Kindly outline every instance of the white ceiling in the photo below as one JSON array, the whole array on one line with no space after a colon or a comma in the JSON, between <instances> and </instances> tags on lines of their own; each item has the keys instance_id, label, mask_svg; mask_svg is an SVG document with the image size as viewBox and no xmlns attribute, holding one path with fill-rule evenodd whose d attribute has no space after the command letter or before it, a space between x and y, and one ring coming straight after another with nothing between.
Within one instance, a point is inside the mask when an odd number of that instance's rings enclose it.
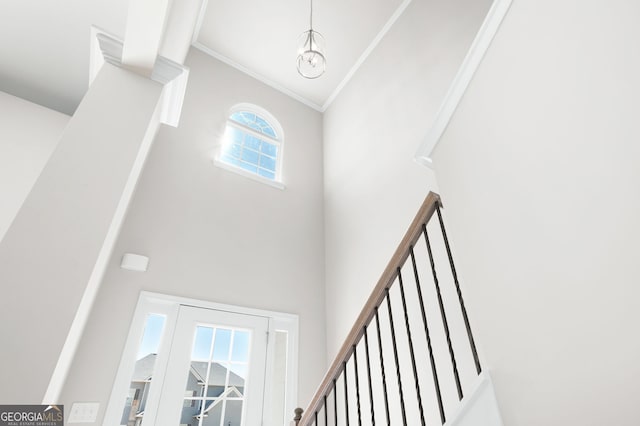
<instances>
[{"instance_id":1,"label":"white ceiling","mask_svg":"<svg viewBox=\"0 0 640 426\"><path fill-rule=\"evenodd\" d=\"M92 24L100 27L120 36L124 34L129 0L1 0L0 5L0 90L62 112L72 115L87 89L89 76L90 28Z\"/></svg>"},{"instance_id":2,"label":"white ceiling","mask_svg":"<svg viewBox=\"0 0 640 426\"><path fill-rule=\"evenodd\" d=\"M327 72L317 80L307 80L297 74L295 67L298 37L309 26L309 0L206 0L193 42L197 47L320 110L330 101L370 47L411 0L314 0L314 28L325 36L327 43ZM119 37L124 36L129 0L5 0L0 3L0 90L65 113L72 115L87 89L89 72L90 26L95 25Z\"/></svg>"},{"instance_id":3,"label":"white ceiling","mask_svg":"<svg viewBox=\"0 0 640 426\"><path fill-rule=\"evenodd\" d=\"M210 0L202 17L202 24L196 34L196 46L239 68L249 70L262 80L302 98L319 109L326 103L361 57L401 6L408 4L408 0L314 0L314 29L325 36L327 44L327 72L316 80L307 80L296 73L297 38L309 27L309 0Z\"/></svg>"}]
</instances>

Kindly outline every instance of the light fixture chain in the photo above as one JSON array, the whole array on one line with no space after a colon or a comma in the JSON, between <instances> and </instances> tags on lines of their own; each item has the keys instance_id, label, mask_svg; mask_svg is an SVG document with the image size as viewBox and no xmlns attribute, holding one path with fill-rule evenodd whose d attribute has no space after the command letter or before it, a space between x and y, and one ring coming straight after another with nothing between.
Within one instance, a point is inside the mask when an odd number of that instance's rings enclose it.
<instances>
[{"instance_id":1,"label":"light fixture chain","mask_svg":"<svg viewBox=\"0 0 640 426\"><path fill-rule=\"evenodd\" d=\"M313 0L310 0L310 30L313 30L312 20L313 18Z\"/></svg>"}]
</instances>

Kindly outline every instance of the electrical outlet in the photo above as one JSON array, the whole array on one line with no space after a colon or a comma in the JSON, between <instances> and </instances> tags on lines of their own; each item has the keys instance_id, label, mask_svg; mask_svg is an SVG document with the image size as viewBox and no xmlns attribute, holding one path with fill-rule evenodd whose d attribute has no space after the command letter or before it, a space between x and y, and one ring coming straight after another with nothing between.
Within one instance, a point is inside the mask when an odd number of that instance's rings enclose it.
<instances>
[{"instance_id":1,"label":"electrical outlet","mask_svg":"<svg viewBox=\"0 0 640 426\"><path fill-rule=\"evenodd\" d=\"M67 423L93 423L96 421L99 408L100 404L99 402L77 402L73 403L72 407L67 419Z\"/></svg>"}]
</instances>

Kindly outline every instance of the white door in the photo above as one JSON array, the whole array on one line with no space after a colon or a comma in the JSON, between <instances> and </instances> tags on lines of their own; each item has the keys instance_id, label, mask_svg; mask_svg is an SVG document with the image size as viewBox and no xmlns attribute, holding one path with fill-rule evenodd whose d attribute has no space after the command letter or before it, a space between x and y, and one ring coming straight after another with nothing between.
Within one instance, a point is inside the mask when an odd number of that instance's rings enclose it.
<instances>
[{"instance_id":1,"label":"white door","mask_svg":"<svg viewBox=\"0 0 640 426\"><path fill-rule=\"evenodd\" d=\"M148 407L144 423L160 426L254 426L262 424L269 318L187 306L180 306L166 371L157 407ZM150 417L156 420L149 423Z\"/></svg>"}]
</instances>

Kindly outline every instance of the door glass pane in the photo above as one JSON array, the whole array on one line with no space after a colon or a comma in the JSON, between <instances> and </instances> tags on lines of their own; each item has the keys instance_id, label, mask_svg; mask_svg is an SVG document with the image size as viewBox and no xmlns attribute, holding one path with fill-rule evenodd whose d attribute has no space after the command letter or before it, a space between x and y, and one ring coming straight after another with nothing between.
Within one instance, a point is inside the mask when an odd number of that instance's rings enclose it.
<instances>
[{"instance_id":1,"label":"door glass pane","mask_svg":"<svg viewBox=\"0 0 640 426\"><path fill-rule=\"evenodd\" d=\"M205 409L206 411L203 417L202 422L202 426L219 426L222 424L220 423L222 416L223 404L218 401L214 401L208 400L206 402Z\"/></svg>"},{"instance_id":2,"label":"door glass pane","mask_svg":"<svg viewBox=\"0 0 640 426\"><path fill-rule=\"evenodd\" d=\"M197 326L196 333L193 350L192 359L197 360L209 360L211 355L211 349L213 341L213 333L214 329L210 327Z\"/></svg>"},{"instance_id":3,"label":"door glass pane","mask_svg":"<svg viewBox=\"0 0 640 426\"><path fill-rule=\"evenodd\" d=\"M222 328L211 325L201 325L196 327L190 365L180 421L181 425L203 426L207 425L222 426L241 426L243 407L245 396L245 382L249 372L249 350L251 342L251 332L246 330L227 328Z\"/></svg>"},{"instance_id":4,"label":"door glass pane","mask_svg":"<svg viewBox=\"0 0 640 426\"><path fill-rule=\"evenodd\" d=\"M231 342L232 330L226 329L216 328L215 339L213 354L213 359L225 361L229 358L229 350Z\"/></svg>"},{"instance_id":5,"label":"door glass pane","mask_svg":"<svg viewBox=\"0 0 640 426\"><path fill-rule=\"evenodd\" d=\"M226 404L226 408L224 416L223 426L240 426L242 417L242 410L243 400L228 400Z\"/></svg>"},{"instance_id":6,"label":"door glass pane","mask_svg":"<svg viewBox=\"0 0 640 426\"><path fill-rule=\"evenodd\" d=\"M248 362L249 350L250 333L246 331L235 331L234 335L233 344L233 348L231 360L239 362Z\"/></svg>"},{"instance_id":7,"label":"door glass pane","mask_svg":"<svg viewBox=\"0 0 640 426\"><path fill-rule=\"evenodd\" d=\"M143 418L150 386L152 381L158 350L160 345L166 318L164 315L156 314L149 314L146 319L144 332L138 348L137 359L130 385L129 391L121 418L120 425L135 426L139 425Z\"/></svg>"},{"instance_id":8,"label":"door glass pane","mask_svg":"<svg viewBox=\"0 0 640 426\"><path fill-rule=\"evenodd\" d=\"M236 386L243 393L244 385L244 380L247 376L248 370L248 364L231 363L229 366L230 372L230 382L229 380L230 385Z\"/></svg>"}]
</instances>

